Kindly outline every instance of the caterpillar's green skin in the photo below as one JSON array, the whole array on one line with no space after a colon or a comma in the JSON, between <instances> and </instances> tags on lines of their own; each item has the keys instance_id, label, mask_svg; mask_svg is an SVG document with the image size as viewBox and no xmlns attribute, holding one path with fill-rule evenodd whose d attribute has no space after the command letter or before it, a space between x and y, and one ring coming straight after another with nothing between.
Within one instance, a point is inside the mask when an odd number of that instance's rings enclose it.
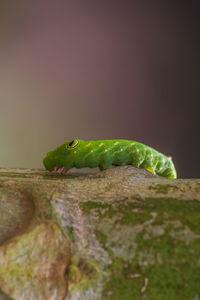
<instances>
[{"instance_id":1,"label":"caterpillar's green skin","mask_svg":"<svg viewBox=\"0 0 200 300\"><path fill-rule=\"evenodd\" d=\"M47 153L43 161L45 168L50 171L54 170L55 167L63 168L67 169L88 167L92 168L99 167L102 171L112 165L131 165L142 168L154 174L169 178L176 178L176 171L173 163L170 157L169 158L163 154L141 143L129 140L118 139L114 140L100 140L92 141L76 140L68 141L52 151Z\"/></svg>"}]
</instances>

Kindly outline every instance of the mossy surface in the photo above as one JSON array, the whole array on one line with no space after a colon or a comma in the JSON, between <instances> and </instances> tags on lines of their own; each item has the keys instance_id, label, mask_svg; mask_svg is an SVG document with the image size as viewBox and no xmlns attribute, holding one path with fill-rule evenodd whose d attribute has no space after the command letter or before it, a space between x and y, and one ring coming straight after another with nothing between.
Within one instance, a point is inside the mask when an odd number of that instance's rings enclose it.
<instances>
[{"instance_id":1,"label":"mossy surface","mask_svg":"<svg viewBox=\"0 0 200 300\"><path fill-rule=\"evenodd\" d=\"M139 169L129 166L110 168L105 171L93 173L90 169L86 172L71 173L64 176L39 170L0 170L0 220L1 232L10 232L9 237L3 236L0 249L2 262L0 266L1 273L0 280L0 288L7 296L17 295L15 299L21 299L24 295L25 287L29 285L33 287L38 299L46 299L57 291L56 299L74 300L141 300L200 300L199 280L200 276L200 180L181 179L173 180L164 179ZM50 224L56 228L56 234L47 234L51 228ZM30 299L30 287L26 290ZM63 298L68 286L68 294ZM27 213L26 207L30 210L31 214ZM48 265L51 257L53 262ZM18 260L24 263L17 264ZM45 224L44 229L40 224ZM16 224L20 224L20 230ZM49 288L53 283L53 289ZM37 234L34 234L37 227Z\"/></svg>"},{"instance_id":2,"label":"mossy surface","mask_svg":"<svg viewBox=\"0 0 200 300\"><path fill-rule=\"evenodd\" d=\"M90 201L80 204L83 210L90 218L95 215L97 227L96 236L99 241L108 252L113 262L107 268L107 272L110 273L109 279L104 286L103 299L117 300L122 299L127 300L131 299L166 300L170 299L179 300L199 299L200 295L200 287L199 283L200 273L200 205L199 201L186 201L182 202L174 199L153 199L149 198L141 202L119 202L111 204L94 202Z\"/></svg>"}]
</instances>

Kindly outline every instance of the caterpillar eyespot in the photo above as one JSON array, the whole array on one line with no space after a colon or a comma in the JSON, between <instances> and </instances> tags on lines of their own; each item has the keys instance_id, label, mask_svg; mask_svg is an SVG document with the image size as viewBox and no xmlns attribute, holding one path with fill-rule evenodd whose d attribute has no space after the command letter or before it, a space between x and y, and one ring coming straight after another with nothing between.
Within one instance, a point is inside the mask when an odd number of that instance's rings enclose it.
<instances>
[{"instance_id":1,"label":"caterpillar eyespot","mask_svg":"<svg viewBox=\"0 0 200 300\"><path fill-rule=\"evenodd\" d=\"M66 147L68 148L66 149L70 149L68 150L73 149L78 146L79 141L75 139L73 140L72 140L68 143Z\"/></svg>"},{"instance_id":2,"label":"caterpillar eyespot","mask_svg":"<svg viewBox=\"0 0 200 300\"><path fill-rule=\"evenodd\" d=\"M88 167L92 168L99 167L102 171L113 165L117 166L122 165L131 165L142 168L152 173L168 178L176 178L176 171L171 156L168 157L154 149L141 143L135 141L119 139L117 140L105 140L87 141L74 139L61 145L53 151L47 153L43 161L45 168L50 171L54 170L60 173L65 174L70 168L81 168Z\"/></svg>"}]
</instances>

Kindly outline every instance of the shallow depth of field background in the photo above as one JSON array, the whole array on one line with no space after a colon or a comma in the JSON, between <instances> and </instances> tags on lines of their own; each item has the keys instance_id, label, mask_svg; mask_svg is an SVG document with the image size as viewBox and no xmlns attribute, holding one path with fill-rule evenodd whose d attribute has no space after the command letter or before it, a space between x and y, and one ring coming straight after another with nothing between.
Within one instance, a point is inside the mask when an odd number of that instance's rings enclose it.
<instances>
[{"instance_id":1,"label":"shallow depth of field background","mask_svg":"<svg viewBox=\"0 0 200 300\"><path fill-rule=\"evenodd\" d=\"M109 139L120 138L138 140L155 148L168 155L172 155L180 177L200 177L200 148L199 133L200 97L199 21L198 8L191 3L184 4L183 1L60 1L34 0L36 1L0 1L0 136L1 140L0 155L0 167L20 167L41 168L44 154L65 141L72 138L89 139Z\"/></svg>"}]
</instances>

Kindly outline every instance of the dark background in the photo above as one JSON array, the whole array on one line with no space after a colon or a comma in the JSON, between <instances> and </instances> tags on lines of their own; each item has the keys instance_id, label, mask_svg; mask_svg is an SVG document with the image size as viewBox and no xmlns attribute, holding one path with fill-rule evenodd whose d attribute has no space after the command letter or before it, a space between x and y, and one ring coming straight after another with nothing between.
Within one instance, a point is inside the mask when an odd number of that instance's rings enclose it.
<instances>
[{"instance_id":1,"label":"dark background","mask_svg":"<svg viewBox=\"0 0 200 300\"><path fill-rule=\"evenodd\" d=\"M178 177L200 177L199 158L200 151L199 130L200 97L199 72L200 68L199 29L200 16L198 2L186 1L52 1L0 1L0 32L1 36L0 69L0 134L1 138L0 157L0 167L42 167L41 163L44 153L71 138L90 139L105 139L120 138L138 140L172 156L178 172Z\"/></svg>"}]
</instances>

